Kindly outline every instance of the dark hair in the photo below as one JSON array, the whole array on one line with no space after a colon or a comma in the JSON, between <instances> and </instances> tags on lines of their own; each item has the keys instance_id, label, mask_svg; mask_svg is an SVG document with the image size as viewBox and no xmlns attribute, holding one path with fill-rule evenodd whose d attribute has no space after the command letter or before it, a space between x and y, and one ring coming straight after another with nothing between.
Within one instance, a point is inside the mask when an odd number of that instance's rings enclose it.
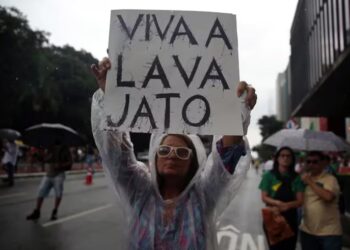
<instances>
[{"instance_id":1,"label":"dark hair","mask_svg":"<svg viewBox=\"0 0 350 250\"><path fill-rule=\"evenodd\" d=\"M320 161L326 160L325 159L325 155L320 151L310 151L307 155L307 157L318 157Z\"/></svg>"},{"instance_id":2,"label":"dark hair","mask_svg":"<svg viewBox=\"0 0 350 250\"><path fill-rule=\"evenodd\" d=\"M286 150L290 152L291 156L291 162L289 166L288 167L288 173L293 180L297 175L297 174L295 171L295 156L294 151L289 147L285 146L280 148L279 148L277 152L275 153L273 165L273 169L271 170L276 177L277 179L281 179L281 175L278 168L279 166L278 162L278 158L283 150Z\"/></svg>"},{"instance_id":3,"label":"dark hair","mask_svg":"<svg viewBox=\"0 0 350 250\"><path fill-rule=\"evenodd\" d=\"M180 134L168 134L162 138L161 143L169 136L175 136L182 139L186 144L192 151L192 155L191 160L189 172L187 178L187 184L189 183L196 173L199 167L199 166L196 149L192 141L188 136ZM156 155L155 162L157 162L157 153ZM162 181L160 180L158 181L160 181L159 183Z\"/></svg>"}]
</instances>

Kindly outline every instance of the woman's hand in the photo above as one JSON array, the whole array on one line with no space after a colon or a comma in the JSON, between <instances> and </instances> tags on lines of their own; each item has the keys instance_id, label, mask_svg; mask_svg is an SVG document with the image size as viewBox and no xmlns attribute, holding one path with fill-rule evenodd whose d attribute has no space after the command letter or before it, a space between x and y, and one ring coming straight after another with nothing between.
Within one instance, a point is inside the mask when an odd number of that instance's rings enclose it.
<instances>
[{"instance_id":1,"label":"woman's hand","mask_svg":"<svg viewBox=\"0 0 350 250\"><path fill-rule=\"evenodd\" d=\"M104 91L105 91L106 80L106 76L107 72L111 67L111 63L109 59L105 57L100 61L98 65L94 64L91 65L91 70L95 77L100 88Z\"/></svg>"},{"instance_id":2,"label":"woman's hand","mask_svg":"<svg viewBox=\"0 0 350 250\"><path fill-rule=\"evenodd\" d=\"M238 97L240 97L246 92L247 94L244 100L247 107L251 110L253 109L257 101L257 96L255 92L255 88L248 84L244 81L242 81L238 84L236 92Z\"/></svg>"},{"instance_id":3,"label":"woman's hand","mask_svg":"<svg viewBox=\"0 0 350 250\"><path fill-rule=\"evenodd\" d=\"M243 100L244 104L241 111L242 115L243 129L244 136L247 132L247 131L250 121L250 112L254 107L257 101L257 96L255 92L255 90L252 86L247 84L245 81L241 81L237 86L236 93L238 97L240 97L245 93L247 94L246 95ZM223 136L223 145L224 147L228 147L232 145L241 143L243 138L242 136Z\"/></svg>"},{"instance_id":4,"label":"woman's hand","mask_svg":"<svg viewBox=\"0 0 350 250\"><path fill-rule=\"evenodd\" d=\"M290 207L288 203L284 202L280 202L280 205L279 203L278 207L280 211L280 212L284 212L290 209Z\"/></svg>"},{"instance_id":5,"label":"woman's hand","mask_svg":"<svg viewBox=\"0 0 350 250\"><path fill-rule=\"evenodd\" d=\"M279 215L280 213L280 211L278 207L274 206L275 207L270 207L270 208L274 215Z\"/></svg>"},{"instance_id":6,"label":"woman's hand","mask_svg":"<svg viewBox=\"0 0 350 250\"><path fill-rule=\"evenodd\" d=\"M301 176L302 181L306 184L308 185L312 182L312 178L310 173L306 172L308 173L303 173Z\"/></svg>"}]
</instances>

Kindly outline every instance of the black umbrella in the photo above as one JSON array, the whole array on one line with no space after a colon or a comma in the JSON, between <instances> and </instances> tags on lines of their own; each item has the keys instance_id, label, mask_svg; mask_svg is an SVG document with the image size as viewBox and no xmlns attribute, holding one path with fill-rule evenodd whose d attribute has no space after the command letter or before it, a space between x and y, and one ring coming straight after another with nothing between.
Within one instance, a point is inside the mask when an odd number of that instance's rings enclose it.
<instances>
[{"instance_id":1,"label":"black umbrella","mask_svg":"<svg viewBox=\"0 0 350 250\"><path fill-rule=\"evenodd\" d=\"M9 129L8 128L4 129L0 129L0 138L3 139L11 140L15 140L21 137L21 133L13 129Z\"/></svg>"},{"instance_id":2,"label":"black umbrella","mask_svg":"<svg viewBox=\"0 0 350 250\"><path fill-rule=\"evenodd\" d=\"M57 123L54 124L48 123L37 124L26 129L23 135L23 140L25 144L36 147L45 148L49 147L57 143L69 146L76 146L83 145L85 142L79 133L73 129L64 125Z\"/></svg>"}]
</instances>

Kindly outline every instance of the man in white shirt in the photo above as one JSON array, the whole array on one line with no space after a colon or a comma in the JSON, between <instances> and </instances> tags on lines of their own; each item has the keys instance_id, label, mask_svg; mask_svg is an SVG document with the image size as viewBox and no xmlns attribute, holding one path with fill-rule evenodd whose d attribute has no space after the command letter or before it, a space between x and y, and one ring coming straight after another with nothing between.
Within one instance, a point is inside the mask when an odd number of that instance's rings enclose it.
<instances>
[{"instance_id":1,"label":"man in white shirt","mask_svg":"<svg viewBox=\"0 0 350 250\"><path fill-rule=\"evenodd\" d=\"M8 182L9 186L13 186L14 184L14 172L17 161L18 153L19 152L18 148L16 144L13 140L9 140L4 143L3 152L4 154L2 160L2 164L6 171L8 175Z\"/></svg>"}]
</instances>

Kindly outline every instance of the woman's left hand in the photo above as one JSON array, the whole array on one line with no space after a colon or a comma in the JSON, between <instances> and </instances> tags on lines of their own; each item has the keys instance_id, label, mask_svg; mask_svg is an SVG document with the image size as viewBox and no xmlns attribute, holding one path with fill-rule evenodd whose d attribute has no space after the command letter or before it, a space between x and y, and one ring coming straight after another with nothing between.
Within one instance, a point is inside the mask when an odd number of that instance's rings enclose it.
<instances>
[{"instance_id":1,"label":"woman's left hand","mask_svg":"<svg viewBox=\"0 0 350 250\"><path fill-rule=\"evenodd\" d=\"M250 110L252 110L256 104L257 100L257 96L255 92L255 88L248 84L244 81L240 81L237 87L237 91L236 92L238 97L241 97L245 92L247 93L245 98L244 101L247 106Z\"/></svg>"}]
</instances>

